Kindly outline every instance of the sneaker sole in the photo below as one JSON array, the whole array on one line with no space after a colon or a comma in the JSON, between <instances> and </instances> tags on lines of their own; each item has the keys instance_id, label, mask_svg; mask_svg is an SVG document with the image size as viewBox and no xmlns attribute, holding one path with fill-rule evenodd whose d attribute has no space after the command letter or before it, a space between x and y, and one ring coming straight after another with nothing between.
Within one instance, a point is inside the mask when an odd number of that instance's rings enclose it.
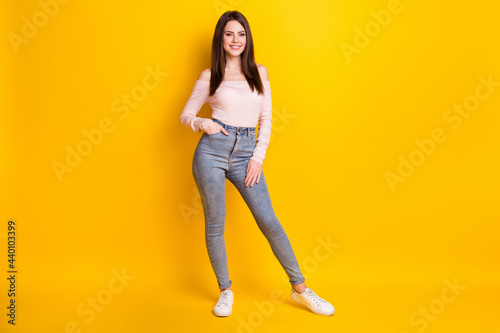
<instances>
[{"instance_id":1,"label":"sneaker sole","mask_svg":"<svg viewBox=\"0 0 500 333\"><path fill-rule=\"evenodd\" d=\"M213 314L217 317L226 317L230 316L232 312L228 314L216 314L214 311Z\"/></svg>"}]
</instances>

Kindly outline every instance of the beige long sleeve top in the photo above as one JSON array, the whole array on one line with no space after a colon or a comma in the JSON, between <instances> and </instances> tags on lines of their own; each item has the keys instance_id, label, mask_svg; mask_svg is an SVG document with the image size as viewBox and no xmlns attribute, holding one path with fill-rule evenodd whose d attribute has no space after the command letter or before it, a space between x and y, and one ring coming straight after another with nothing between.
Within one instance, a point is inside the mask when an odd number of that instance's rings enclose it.
<instances>
[{"instance_id":1,"label":"beige long sleeve top","mask_svg":"<svg viewBox=\"0 0 500 333\"><path fill-rule=\"evenodd\" d=\"M251 159L256 161L262 164L269 144L271 134L272 112L272 105L270 81L262 81L264 88L264 94L259 96L256 90L252 92L247 81L222 81L220 85L213 96L209 96L210 81L200 80L196 80L191 94L180 117L181 123L196 132L205 130L205 126L213 119L197 117L197 115L204 104L208 102L212 109L212 117L230 126L245 127L258 127L257 142Z\"/></svg>"}]
</instances>

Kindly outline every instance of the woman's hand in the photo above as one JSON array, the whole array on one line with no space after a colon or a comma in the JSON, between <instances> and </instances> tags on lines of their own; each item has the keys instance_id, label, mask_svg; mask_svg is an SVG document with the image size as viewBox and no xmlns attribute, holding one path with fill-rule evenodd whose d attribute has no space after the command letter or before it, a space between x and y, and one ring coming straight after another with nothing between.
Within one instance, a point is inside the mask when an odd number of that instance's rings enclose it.
<instances>
[{"instance_id":1,"label":"woman's hand","mask_svg":"<svg viewBox=\"0 0 500 333\"><path fill-rule=\"evenodd\" d=\"M230 134L219 124L213 121L209 123L208 123L204 131L207 134L214 134L220 131L222 131L226 136Z\"/></svg>"},{"instance_id":2,"label":"woman's hand","mask_svg":"<svg viewBox=\"0 0 500 333\"><path fill-rule=\"evenodd\" d=\"M246 176L244 182L247 187L250 183L251 188L254 184L259 182L262 170L262 164L253 160L250 159L247 165Z\"/></svg>"}]
</instances>

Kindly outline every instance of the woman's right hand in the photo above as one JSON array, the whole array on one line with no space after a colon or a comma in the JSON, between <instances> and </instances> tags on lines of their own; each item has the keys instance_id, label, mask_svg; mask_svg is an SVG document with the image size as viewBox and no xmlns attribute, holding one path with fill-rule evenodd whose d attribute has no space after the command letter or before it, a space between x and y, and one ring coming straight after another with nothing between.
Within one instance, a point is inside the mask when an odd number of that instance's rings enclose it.
<instances>
[{"instance_id":1,"label":"woman's right hand","mask_svg":"<svg viewBox=\"0 0 500 333\"><path fill-rule=\"evenodd\" d=\"M230 134L218 123L212 121L211 123L207 124L206 128L205 128L204 132L209 135L214 134L220 131L222 131L226 136Z\"/></svg>"}]
</instances>

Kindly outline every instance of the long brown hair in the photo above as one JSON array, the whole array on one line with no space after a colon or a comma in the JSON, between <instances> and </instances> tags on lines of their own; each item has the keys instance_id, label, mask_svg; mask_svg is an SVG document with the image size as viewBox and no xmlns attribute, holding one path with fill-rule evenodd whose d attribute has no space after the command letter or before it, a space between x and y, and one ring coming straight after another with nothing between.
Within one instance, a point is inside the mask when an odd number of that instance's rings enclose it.
<instances>
[{"instance_id":1,"label":"long brown hair","mask_svg":"<svg viewBox=\"0 0 500 333\"><path fill-rule=\"evenodd\" d=\"M252 91L257 90L259 95L264 93L262 81L254 58L254 49L252 36L249 24L244 15L237 11L227 11L219 18L214 32L212 44L211 65L210 92L210 96L212 96L220 85L224 76L226 62L225 53L223 45L224 35L224 28L229 21L236 20L244 27L246 35L246 45L241 55L241 63L242 71Z\"/></svg>"}]
</instances>

